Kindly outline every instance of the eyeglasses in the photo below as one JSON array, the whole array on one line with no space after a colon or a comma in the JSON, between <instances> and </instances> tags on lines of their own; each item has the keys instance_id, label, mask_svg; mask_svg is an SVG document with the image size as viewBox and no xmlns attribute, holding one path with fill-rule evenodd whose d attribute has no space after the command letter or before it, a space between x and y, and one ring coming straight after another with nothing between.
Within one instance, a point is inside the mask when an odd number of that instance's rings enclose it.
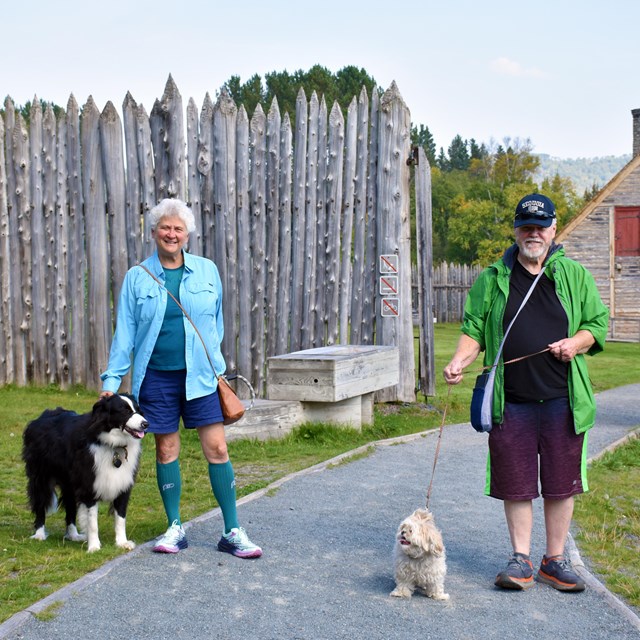
<instances>
[{"instance_id":1,"label":"eyeglasses","mask_svg":"<svg viewBox=\"0 0 640 640\"><path fill-rule=\"evenodd\" d=\"M542 212L536 213L528 213L516 213L515 220L547 220L555 218L555 213Z\"/></svg>"}]
</instances>

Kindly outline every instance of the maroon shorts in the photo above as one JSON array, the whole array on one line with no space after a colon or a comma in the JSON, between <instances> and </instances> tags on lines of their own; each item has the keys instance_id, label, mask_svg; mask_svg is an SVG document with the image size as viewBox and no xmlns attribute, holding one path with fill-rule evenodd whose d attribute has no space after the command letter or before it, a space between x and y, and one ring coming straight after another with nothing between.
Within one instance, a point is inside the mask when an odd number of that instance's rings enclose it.
<instances>
[{"instance_id":1,"label":"maroon shorts","mask_svg":"<svg viewBox=\"0 0 640 640\"><path fill-rule=\"evenodd\" d=\"M489 435L489 455L485 494L503 500L530 500L539 497L538 477L540 481L542 497L549 499L563 499L588 490L586 478L586 434L575 434L572 414L567 397L543 402L521 403L506 403L502 425L495 424Z\"/></svg>"}]
</instances>

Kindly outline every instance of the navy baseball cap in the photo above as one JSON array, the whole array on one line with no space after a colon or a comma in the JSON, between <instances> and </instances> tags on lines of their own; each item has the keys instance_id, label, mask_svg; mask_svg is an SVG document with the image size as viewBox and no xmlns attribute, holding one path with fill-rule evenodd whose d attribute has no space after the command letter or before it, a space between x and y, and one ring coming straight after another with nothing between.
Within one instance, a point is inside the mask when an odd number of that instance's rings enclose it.
<instances>
[{"instance_id":1,"label":"navy baseball cap","mask_svg":"<svg viewBox=\"0 0 640 640\"><path fill-rule=\"evenodd\" d=\"M518 204L515 211L514 228L526 225L534 225L544 227L550 227L556 218L555 208L553 202L547 197L538 193L534 193L526 196L521 199Z\"/></svg>"}]
</instances>

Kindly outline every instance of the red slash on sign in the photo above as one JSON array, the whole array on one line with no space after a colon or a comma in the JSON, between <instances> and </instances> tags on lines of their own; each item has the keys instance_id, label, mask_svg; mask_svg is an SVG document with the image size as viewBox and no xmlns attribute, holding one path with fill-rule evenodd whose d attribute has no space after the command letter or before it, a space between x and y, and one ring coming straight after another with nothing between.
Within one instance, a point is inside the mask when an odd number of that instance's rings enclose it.
<instances>
[{"instance_id":1,"label":"red slash on sign","mask_svg":"<svg viewBox=\"0 0 640 640\"><path fill-rule=\"evenodd\" d=\"M382 298L381 303L381 315L384 317L399 317L399 302L397 298Z\"/></svg>"},{"instance_id":2,"label":"red slash on sign","mask_svg":"<svg viewBox=\"0 0 640 640\"><path fill-rule=\"evenodd\" d=\"M385 255L380 255L380 273L385 273L398 274L398 255L394 254L389 254Z\"/></svg>"},{"instance_id":3,"label":"red slash on sign","mask_svg":"<svg viewBox=\"0 0 640 640\"><path fill-rule=\"evenodd\" d=\"M396 276L386 275L388 276L380 276L380 293L385 296L398 294L398 277Z\"/></svg>"}]
</instances>

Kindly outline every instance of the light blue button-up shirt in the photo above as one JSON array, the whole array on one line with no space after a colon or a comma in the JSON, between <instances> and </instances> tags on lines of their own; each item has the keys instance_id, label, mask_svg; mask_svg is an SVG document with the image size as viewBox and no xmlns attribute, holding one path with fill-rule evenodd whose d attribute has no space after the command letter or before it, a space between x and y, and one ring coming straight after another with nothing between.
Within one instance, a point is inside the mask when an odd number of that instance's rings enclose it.
<instances>
[{"instance_id":1,"label":"light blue button-up shirt","mask_svg":"<svg viewBox=\"0 0 640 640\"><path fill-rule=\"evenodd\" d=\"M111 347L107 369L101 375L104 391L118 392L123 377L131 368L133 354L132 387L131 392L137 401L141 384L162 325L167 303L167 292L140 267L136 266L130 269L124 278L119 300L116 327ZM212 261L183 251L185 269L180 288L180 301L200 332L218 375L224 373L226 366L220 347L224 331L222 308L222 284L217 267ZM186 400L206 396L217 389L217 380L213 372L202 343L191 323L184 316L186 375ZM141 263L163 283L165 276L157 252Z\"/></svg>"}]
</instances>

